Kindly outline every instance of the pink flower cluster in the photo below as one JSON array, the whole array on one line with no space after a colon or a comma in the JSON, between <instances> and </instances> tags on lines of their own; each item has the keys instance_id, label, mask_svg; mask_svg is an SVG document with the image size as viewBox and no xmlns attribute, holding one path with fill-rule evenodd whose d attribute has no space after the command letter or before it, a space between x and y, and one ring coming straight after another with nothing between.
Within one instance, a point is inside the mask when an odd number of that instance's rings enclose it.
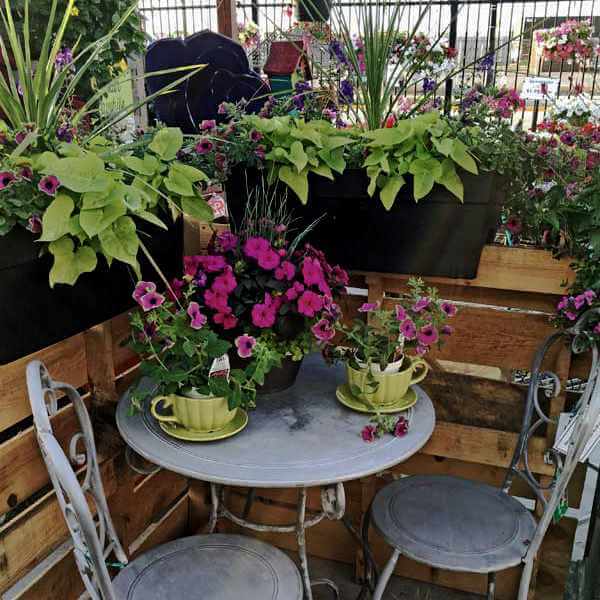
<instances>
[{"instance_id":1,"label":"pink flower cluster","mask_svg":"<svg viewBox=\"0 0 600 600\"><path fill-rule=\"evenodd\" d=\"M563 296L557 305L557 316L568 324L576 321L585 310L597 304L598 296L594 290L589 289L577 295ZM593 327L593 333L600 334L600 322Z\"/></svg>"},{"instance_id":2,"label":"pink flower cluster","mask_svg":"<svg viewBox=\"0 0 600 600\"><path fill-rule=\"evenodd\" d=\"M326 342L335 336L335 323L342 314L333 299L339 293L343 292L348 282L348 274L338 266L332 267L320 251L307 244L300 250L289 252L283 236L286 228L274 228L274 240L259 236L251 236L241 240L231 232L218 233L210 247L211 255L184 256L184 278L174 280L171 286L175 296L193 298L195 306L209 315L213 323L226 330L241 329L253 329L255 333L275 327L279 317L286 315L303 317L317 340ZM239 337L240 344L246 344L243 349L238 345L239 353L247 352L247 338Z\"/></svg>"},{"instance_id":3,"label":"pink flower cluster","mask_svg":"<svg viewBox=\"0 0 600 600\"><path fill-rule=\"evenodd\" d=\"M536 32L536 41L538 45L542 50L545 59L557 61L564 60L577 60L583 62L593 56L594 52L599 50L595 47L592 37L592 25L590 20L582 20L580 21L571 19L564 22L555 28Z\"/></svg>"}]
</instances>

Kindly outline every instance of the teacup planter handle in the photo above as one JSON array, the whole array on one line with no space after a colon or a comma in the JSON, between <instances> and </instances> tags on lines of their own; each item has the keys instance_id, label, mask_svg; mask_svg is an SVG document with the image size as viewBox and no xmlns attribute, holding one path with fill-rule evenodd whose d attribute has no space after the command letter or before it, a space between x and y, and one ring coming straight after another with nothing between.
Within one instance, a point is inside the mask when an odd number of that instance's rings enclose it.
<instances>
[{"instance_id":1,"label":"teacup planter handle","mask_svg":"<svg viewBox=\"0 0 600 600\"><path fill-rule=\"evenodd\" d=\"M163 404L163 407L166 408L173 405L173 398L169 396L159 396L154 398L151 402L150 409L152 415L159 421L167 423L180 423L175 415L164 415L157 412L157 406L162 400Z\"/></svg>"},{"instance_id":2,"label":"teacup planter handle","mask_svg":"<svg viewBox=\"0 0 600 600\"><path fill-rule=\"evenodd\" d=\"M429 372L430 368L429 364L425 360L418 358L411 358L411 369L412 373L411 380L411 384L415 384L420 382L424 380Z\"/></svg>"}]
</instances>

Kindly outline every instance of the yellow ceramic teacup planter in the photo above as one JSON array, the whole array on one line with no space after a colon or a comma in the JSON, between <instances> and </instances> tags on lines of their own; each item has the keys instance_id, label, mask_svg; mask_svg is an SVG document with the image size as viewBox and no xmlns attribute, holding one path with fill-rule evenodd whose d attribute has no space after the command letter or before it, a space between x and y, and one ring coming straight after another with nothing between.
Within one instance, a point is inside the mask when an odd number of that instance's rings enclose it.
<instances>
[{"instance_id":1,"label":"yellow ceramic teacup planter","mask_svg":"<svg viewBox=\"0 0 600 600\"><path fill-rule=\"evenodd\" d=\"M235 417L237 409L230 410L227 398L199 394L193 390L188 390L185 395L172 394L168 396L158 396L151 401L151 413L160 422L177 424L191 431L210 432L224 428ZM172 415L167 415L157 412L157 407L160 402L163 408L172 408Z\"/></svg>"},{"instance_id":2,"label":"yellow ceramic teacup planter","mask_svg":"<svg viewBox=\"0 0 600 600\"><path fill-rule=\"evenodd\" d=\"M376 408L388 406L399 402L407 393L410 385L421 382L428 374L429 366L423 359L405 357L402 368L399 372L391 374L379 371L371 371L370 377L367 369L358 370L347 365L347 376L351 390L360 389L359 399L364 401Z\"/></svg>"}]
</instances>

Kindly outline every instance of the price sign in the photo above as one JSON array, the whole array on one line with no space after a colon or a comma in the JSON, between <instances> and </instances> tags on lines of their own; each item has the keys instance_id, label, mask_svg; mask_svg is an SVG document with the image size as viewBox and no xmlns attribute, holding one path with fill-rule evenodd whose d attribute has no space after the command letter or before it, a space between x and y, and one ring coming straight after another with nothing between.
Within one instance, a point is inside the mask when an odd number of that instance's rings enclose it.
<instances>
[{"instance_id":1,"label":"price sign","mask_svg":"<svg viewBox=\"0 0 600 600\"><path fill-rule=\"evenodd\" d=\"M526 100L544 100L548 98L556 98L558 94L559 80L547 77L527 77L523 82L520 97Z\"/></svg>"}]
</instances>

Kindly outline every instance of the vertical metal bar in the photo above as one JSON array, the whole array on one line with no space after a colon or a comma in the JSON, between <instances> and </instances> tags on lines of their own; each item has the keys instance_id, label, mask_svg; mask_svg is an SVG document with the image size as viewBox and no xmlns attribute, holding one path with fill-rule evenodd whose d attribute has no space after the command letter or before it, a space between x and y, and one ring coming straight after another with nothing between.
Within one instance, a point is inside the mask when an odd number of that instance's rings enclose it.
<instances>
[{"instance_id":1,"label":"vertical metal bar","mask_svg":"<svg viewBox=\"0 0 600 600\"><path fill-rule=\"evenodd\" d=\"M305 533L305 522L307 495L307 488L301 488L298 492L297 519L296 532L300 562L300 568L304 585L305 596L306 600L313 600L311 585L308 567L308 563Z\"/></svg>"},{"instance_id":2,"label":"vertical metal bar","mask_svg":"<svg viewBox=\"0 0 600 600\"><path fill-rule=\"evenodd\" d=\"M450 5L450 15L451 19L449 35L449 47L456 47L457 35L458 5L457 0L451 0ZM452 104L453 82L452 78L448 78L446 81L445 87L444 114L450 114Z\"/></svg>"},{"instance_id":3,"label":"vertical metal bar","mask_svg":"<svg viewBox=\"0 0 600 600\"><path fill-rule=\"evenodd\" d=\"M490 6L489 30L488 41L488 54L493 53L496 45L497 12L498 5L494 1ZM486 72L486 85L491 85L495 82L498 57L496 55L494 62L493 67Z\"/></svg>"}]
</instances>

